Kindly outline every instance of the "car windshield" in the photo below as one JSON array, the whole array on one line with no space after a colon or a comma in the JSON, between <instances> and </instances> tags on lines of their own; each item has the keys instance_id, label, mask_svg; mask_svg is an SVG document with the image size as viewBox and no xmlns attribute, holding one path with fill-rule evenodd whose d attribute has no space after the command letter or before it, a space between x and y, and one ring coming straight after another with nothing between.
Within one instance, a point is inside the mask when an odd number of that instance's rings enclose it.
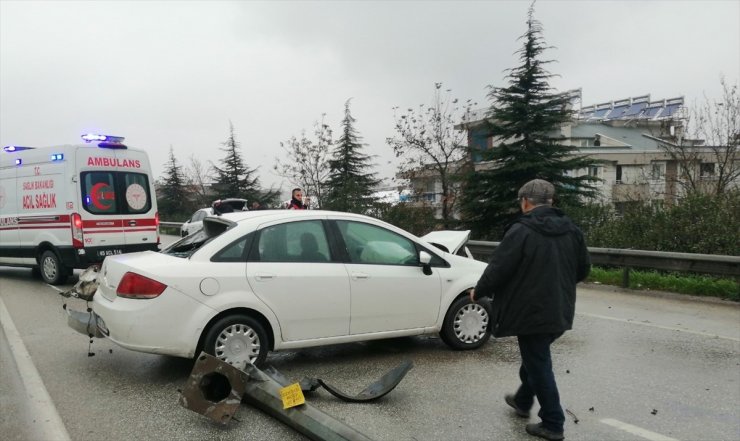
<instances>
[{"instance_id":1,"label":"car windshield","mask_svg":"<svg viewBox=\"0 0 740 441\"><path fill-rule=\"evenodd\" d=\"M231 222L211 219L211 221L204 220L203 227L194 233L178 241L161 251L161 253L183 258L188 258L204 245L237 224Z\"/></svg>"}]
</instances>

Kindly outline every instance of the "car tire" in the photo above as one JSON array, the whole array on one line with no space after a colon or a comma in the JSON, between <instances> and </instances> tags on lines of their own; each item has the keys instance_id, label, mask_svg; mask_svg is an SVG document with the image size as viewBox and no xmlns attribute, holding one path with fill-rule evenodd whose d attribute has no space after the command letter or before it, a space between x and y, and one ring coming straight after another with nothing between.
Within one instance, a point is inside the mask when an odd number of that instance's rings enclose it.
<instances>
[{"instance_id":1,"label":"car tire","mask_svg":"<svg viewBox=\"0 0 740 441\"><path fill-rule=\"evenodd\" d=\"M491 310L489 302L481 301L472 303L467 295L463 295L454 301L448 310L446 314L440 334L441 339L454 350L469 350L479 348L489 340L490 336L490 324Z\"/></svg>"},{"instance_id":2,"label":"car tire","mask_svg":"<svg viewBox=\"0 0 740 441\"><path fill-rule=\"evenodd\" d=\"M47 283L51 285L59 285L65 283L70 272L65 268L58 256L53 250L45 250L42 254L39 260L39 267L41 278Z\"/></svg>"},{"instance_id":3,"label":"car tire","mask_svg":"<svg viewBox=\"0 0 740 441\"><path fill-rule=\"evenodd\" d=\"M269 351L269 343L267 335L262 325L252 317L242 314L237 314L224 317L220 319L210 327L205 337L203 350L219 359L243 370L248 362L258 367L263 364Z\"/></svg>"}]
</instances>

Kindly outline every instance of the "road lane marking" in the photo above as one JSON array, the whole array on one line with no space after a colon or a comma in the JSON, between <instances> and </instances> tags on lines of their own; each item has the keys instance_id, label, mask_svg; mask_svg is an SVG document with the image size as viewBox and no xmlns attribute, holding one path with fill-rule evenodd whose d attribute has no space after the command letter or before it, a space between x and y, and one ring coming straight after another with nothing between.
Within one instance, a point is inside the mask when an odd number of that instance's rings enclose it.
<instances>
[{"instance_id":1,"label":"road lane marking","mask_svg":"<svg viewBox=\"0 0 740 441\"><path fill-rule=\"evenodd\" d=\"M619 318L587 313L577 313L577 315L614 321L633 324L673 331L678 331L698 335L714 338L717 338L740 342L740 338L709 333L698 331L694 331L676 327L665 326L637 321L632 319L623 319Z\"/></svg>"},{"instance_id":2,"label":"road lane marking","mask_svg":"<svg viewBox=\"0 0 740 441\"><path fill-rule=\"evenodd\" d=\"M0 299L0 324L3 329L20 376L30 402L30 407L38 426L34 427L41 439L52 440L69 441L70 437L33 362L31 357L26 348L1 297Z\"/></svg>"},{"instance_id":3,"label":"road lane marking","mask_svg":"<svg viewBox=\"0 0 740 441\"><path fill-rule=\"evenodd\" d=\"M657 433L632 425L613 419L605 418L607 419L601 419L600 422L643 438L652 441L678 441L677 439Z\"/></svg>"}]
</instances>

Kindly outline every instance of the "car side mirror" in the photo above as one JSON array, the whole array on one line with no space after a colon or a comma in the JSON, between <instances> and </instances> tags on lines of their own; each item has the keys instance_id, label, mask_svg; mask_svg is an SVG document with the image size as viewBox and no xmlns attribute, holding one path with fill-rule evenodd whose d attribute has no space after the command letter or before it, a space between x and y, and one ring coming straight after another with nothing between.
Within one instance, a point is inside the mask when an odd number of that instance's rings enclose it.
<instances>
[{"instance_id":1,"label":"car side mirror","mask_svg":"<svg viewBox=\"0 0 740 441\"><path fill-rule=\"evenodd\" d=\"M419 260L421 264L423 269L423 273L426 275L430 275L432 274L432 270L430 264L432 257L428 252L424 251L420 251L419 254Z\"/></svg>"}]
</instances>

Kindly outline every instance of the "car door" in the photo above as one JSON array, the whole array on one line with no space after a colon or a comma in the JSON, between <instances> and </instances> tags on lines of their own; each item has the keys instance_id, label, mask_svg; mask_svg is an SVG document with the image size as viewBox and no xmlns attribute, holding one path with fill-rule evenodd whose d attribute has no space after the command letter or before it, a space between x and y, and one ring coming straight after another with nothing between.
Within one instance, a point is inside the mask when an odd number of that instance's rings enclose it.
<instances>
[{"instance_id":1,"label":"car door","mask_svg":"<svg viewBox=\"0 0 740 441\"><path fill-rule=\"evenodd\" d=\"M413 241L397 233L376 225L357 221L337 220L336 225L350 259L346 266L350 277L351 295L351 315L350 334L359 334L421 328L434 326L438 317L441 295L441 284L438 270L429 275L425 275L419 263L417 248Z\"/></svg>"},{"instance_id":2,"label":"car door","mask_svg":"<svg viewBox=\"0 0 740 441\"><path fill-rule=\"evenodd\" d=\"M349 279L343 263L337 261L331 252L323 220L305 220L274 224L261 228L258 232L257 242L252 246L247 265L248 282L257 296L272 309L280 324L283 341L296 341L349 335L350 295Z\"/></svg>"}]
</instances>

